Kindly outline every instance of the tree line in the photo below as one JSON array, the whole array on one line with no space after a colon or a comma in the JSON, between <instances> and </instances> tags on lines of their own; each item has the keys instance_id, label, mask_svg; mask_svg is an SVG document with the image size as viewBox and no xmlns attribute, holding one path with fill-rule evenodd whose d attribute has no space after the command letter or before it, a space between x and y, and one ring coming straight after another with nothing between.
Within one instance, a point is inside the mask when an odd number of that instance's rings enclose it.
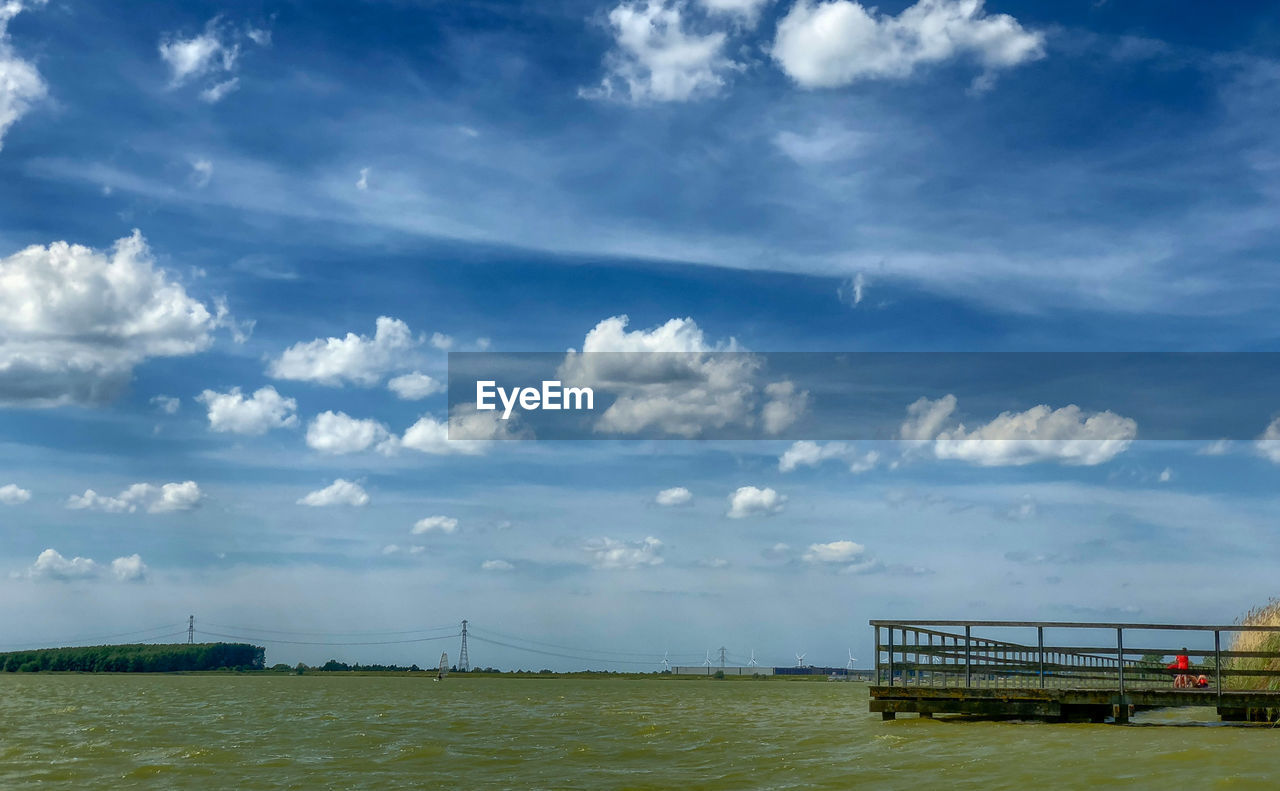
<instances>
[{"instance_id":1,"label":"tree line","mask_svg":"<svg viewBox=\"0 0 1280 791\"><path fill-rule=\"evenodd\" d=\"M74 671L83 672L164 672L230 669L235 670L261 670L265 665L265 648L241 643L204 643L200 644L133 644L45 649L0 653L0 669L7 672Z\"/></svg>"}]
</instances>

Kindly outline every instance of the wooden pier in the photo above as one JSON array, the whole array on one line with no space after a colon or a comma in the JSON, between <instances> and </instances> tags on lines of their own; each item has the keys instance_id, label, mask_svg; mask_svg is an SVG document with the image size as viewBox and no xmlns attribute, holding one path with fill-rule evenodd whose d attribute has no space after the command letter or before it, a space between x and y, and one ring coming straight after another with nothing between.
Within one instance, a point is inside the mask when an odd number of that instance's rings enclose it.
<instances>
[{"instance_id":1,"label":"wooden pier","mask_svg":"<svg viewBox=\"0 0 1280 791\"><path fill-rule=\"evenodd\" d=\"M973 715L1004 718L1127 723L1132 711L1164 707L1212 707L1223 721L1273 721L1280 717L1280 653L1270 650L1229 650L1229 640L1238 633L1280 633L1280 627L1227 625L981 621L871 621L876 641L876 660L869 708L889 721L900 713ZM1165 667L1178 655L1189 656L1191 667L1185 671Z\"/></svg>"}]
</instances>

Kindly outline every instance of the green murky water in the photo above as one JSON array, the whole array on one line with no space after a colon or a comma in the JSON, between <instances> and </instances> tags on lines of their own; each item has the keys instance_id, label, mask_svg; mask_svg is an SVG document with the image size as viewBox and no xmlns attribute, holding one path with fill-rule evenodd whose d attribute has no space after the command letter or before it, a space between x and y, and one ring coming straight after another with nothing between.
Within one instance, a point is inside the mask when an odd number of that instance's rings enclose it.
<instances>
[{"instance_id":1,"label":"green murky water","mask_svg":"<svg viewBox=\"0 0 1280 791\"><path fill-rule=\"evenodd\" d=\"M439 684L423 678L283 676L117 676L0 674L0 789L71 788L233 789L444 788L563 789L917 789L930 782L946 788L1090 788L1101 786L1168 788L1271 788L1280 776L1280 729L1249 727L1176 727L1204 712L1151 713L1138 719L1157 726L1057 725L903 719L887 723L867 713L866 687L855 683L485 679L452 677Z\"/></svg>"}]
</instances>

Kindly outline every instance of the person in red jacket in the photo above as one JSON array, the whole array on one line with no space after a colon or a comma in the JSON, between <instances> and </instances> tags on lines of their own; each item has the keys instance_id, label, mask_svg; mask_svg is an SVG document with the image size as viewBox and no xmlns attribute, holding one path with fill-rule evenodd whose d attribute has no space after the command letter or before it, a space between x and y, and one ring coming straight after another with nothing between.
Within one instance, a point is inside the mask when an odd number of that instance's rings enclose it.
<instances>
[{"instance_id":1,"label":"person in red jacket","mask_svg":"<svg viewBox=\"0 0 1280 791\"><path fill-rule=\"evenodd\" d=\"M1185 671L1190 670L1190 662L1189 657L1186 653L1188 649L1184 647L1181 653L1175 657L1175 661L1167 666L1166 668L1181 671ZM1193 686L1192 680L1191 676L1184 673L1180 673L1175 675L1173 684L1175 688L1184 688Z\"/></svg>"}]
</instances>

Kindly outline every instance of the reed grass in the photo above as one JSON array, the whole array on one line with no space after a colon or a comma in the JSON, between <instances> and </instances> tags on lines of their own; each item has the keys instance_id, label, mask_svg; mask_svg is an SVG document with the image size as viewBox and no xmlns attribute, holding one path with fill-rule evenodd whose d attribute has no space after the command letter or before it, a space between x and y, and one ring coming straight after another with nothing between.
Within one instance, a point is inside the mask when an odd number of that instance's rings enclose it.
<instances>
[{"instance_id":1,"label":"reed grass","mask_svg":"<svg viewBox=\"0 0 1280 791\"><path fill-rule=\"evenodd\" d=\"M1224 671L1237 670L1266 670L1278 674L1274 676L1226 676L1225 688L1239 690L1275 691L1280 690L1280 632L1237 632L1232 635L1230 651L1263 651L1273 653L1272 657L1232 657L1224 662ZM1249 626L1280 626L1280 599L1273 598L1266 604L1250 610L1238 623Z\"/></svg>"}]
</instances>

